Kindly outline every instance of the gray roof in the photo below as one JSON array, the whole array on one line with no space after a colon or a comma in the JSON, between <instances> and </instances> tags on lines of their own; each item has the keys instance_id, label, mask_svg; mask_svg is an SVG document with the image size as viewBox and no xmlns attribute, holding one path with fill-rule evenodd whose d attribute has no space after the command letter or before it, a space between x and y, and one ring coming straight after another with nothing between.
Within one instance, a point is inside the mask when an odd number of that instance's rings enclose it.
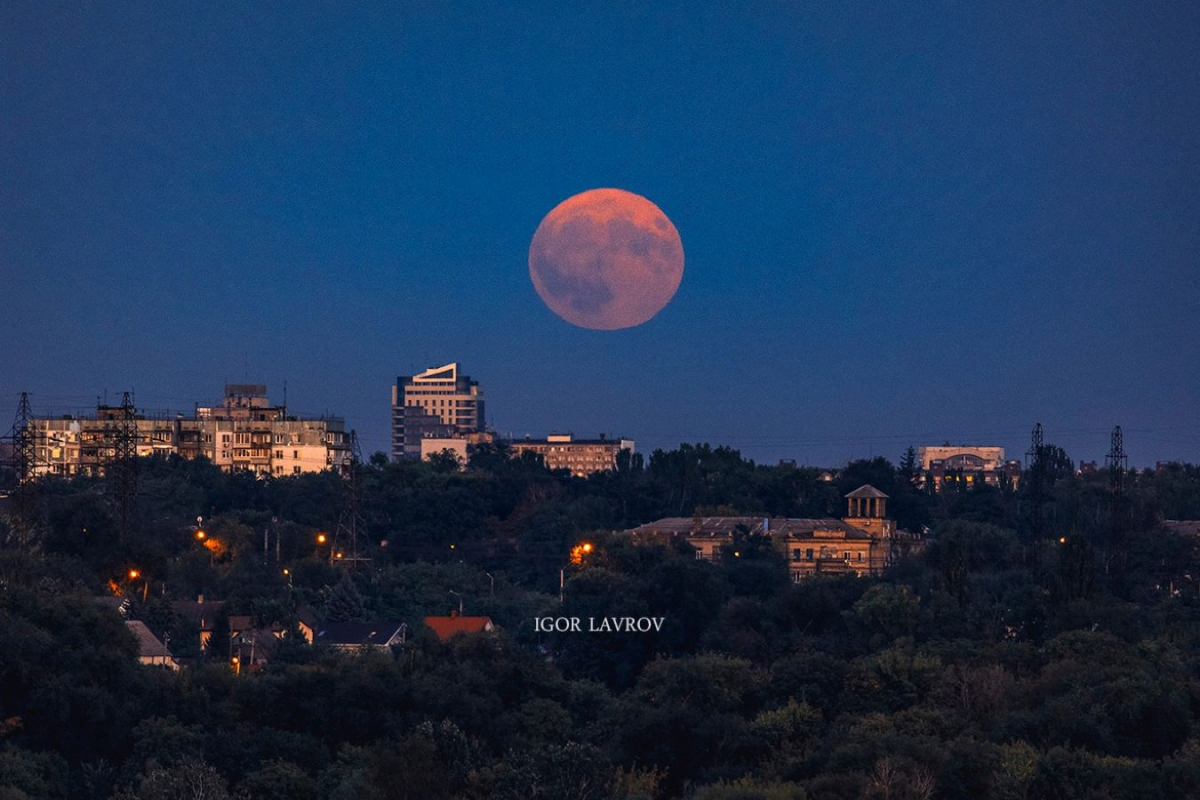
<instances>
[{"instance_id":1,"label":"gray roof","mask_svg":"<svg viewBox=\"0 0 1200 800\"><path fill-rule=\"evenodd\" d=\"M139 642L139 656L143 658L152 657L173 657L168 649L150 630L141 620L127 620L125 624L130 631L134 633Z\"/></svg>"},{"instance_id":2,"label":"gray roof","mask_svg":"<svg viewBox=\"0 0 1200 800\"><path fill-rule=\"evenodd\" d=\"M864 485L846 495L847 498L888 498L888 496L874 487L868 484Z\"/></svg>"},{"instance_id":3,"label":"gray roof","mask_svg":"<svg viewBox=\"0 0 1200 800\"><path fill-rule=\"evenodd\" d=\"M731 536L740 526L753 534L764 534L764 517L684 517L666 518L639 526L632 530L634 534L657 534L695 536ZM840 520L831 518L766 518L766 533L808 538L818 530L839 532L849 539L871 538L869 534Z\"/></svg>"},{"instance_id":4,"label":"gray roof","mask_svg":"<svg viewBox=\"0 0 1200 800\"><path fill-rule=\"evenodd\" d=\"M328 622L320 627L315 636L315 642L335 646L359 646L363 645L386 646L399 632L403 624L395 621L376 621L362 622L349 621L345 622Z\"/></svg>"}]
</instances>

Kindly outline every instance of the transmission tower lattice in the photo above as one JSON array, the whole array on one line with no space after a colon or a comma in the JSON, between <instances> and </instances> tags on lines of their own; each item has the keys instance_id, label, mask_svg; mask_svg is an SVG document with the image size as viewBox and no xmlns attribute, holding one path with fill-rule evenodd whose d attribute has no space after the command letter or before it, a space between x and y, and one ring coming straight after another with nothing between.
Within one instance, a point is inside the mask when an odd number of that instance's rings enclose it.
<instances>
[{"instance_id":1,"label":"transmission tower lattice","mask_svg":"<svg viewBox=\"0 0 1200 800\"><path fill-rule=\"evenodd\" d=\"M1044 432L1041 422L1035 424L1032 432L1030 449L1026 452L1027 478L1029 484L1030 514L1030 530L1033 539L1040 539L1042 534L1043 520L1043 507L1045 498L1046 474Z\"/></svg>"},{"instance_id":2,"label":"transmission tower lattice","mask_svg":"<svg viewBox=\"0 0 1200 800\"><path fill-rule=\"evenodd\" d=\"M21 550L27 550L33 541L36 527L36 498L35 481L36 475L37 433L33 424L33 417L28 392L22 392L10 435L12 453L9 463L15 483L10 494L10 515L12 538Z\"/></svg>"},{"instance_id":3,"label":"transmission tower lattice","mask_svg":"<svg viewBox=\"0 0 1200 800\"><path fill-rule=\"evenodd\" d=\"M362 562L370 561L365 522L362 516L361 451L356 431L351 430L350 435L350 460L344 475L342 485L342 506L330 553L331 562L343 562L355 566Z\"/></svg>"},{"instance_id":4,"label":"transmission tower lattice","mask_svg":"<svg viewBox=\"0 0 1200 800\"><path fill-rule=\"evenodd\" d=\"M1119 497L1123 494L1125 474L1128 468L1128 459L1123 446L1123 429L1118 425L1112 430L1110 451L1106 458L1106 463L1109 473L1109 489L1115 497Z\"/></svg>"},{"instance_id":5,"label":"transmission tower lattice","mask_svg":"<svg viewBox=\"0 0 1200 800\"><path fill-rule=\"evenodd\" d=\"M138 482L137 445L138 435L136 412L130 392L124 392L122 403L112 416L106 428L108 451L107 476L110 482L113 502L118 519L120 532L123 536L128 534L135 518Z\"/></svg>"}]
</instances>

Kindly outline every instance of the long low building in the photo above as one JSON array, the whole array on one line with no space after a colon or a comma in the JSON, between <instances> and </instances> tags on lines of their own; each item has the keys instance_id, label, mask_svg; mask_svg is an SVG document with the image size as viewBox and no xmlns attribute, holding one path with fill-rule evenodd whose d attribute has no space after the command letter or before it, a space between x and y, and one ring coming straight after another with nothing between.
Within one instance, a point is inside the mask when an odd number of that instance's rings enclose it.
<instances>
[{"instance_id":1,"label":"long low building","mask_svg":"<svg viewBox=\"0 0 1200 800\"><path fill-rule=\"evenodd\" d=\"M936 446L922 446L917 449L919 473L918 481L921 488L931 487L940 492L946 485L953 485L959 488L969 488L973 485L982 484L999 487L1007 484L1015 489L1021 478L1021 465L1019 461L1006 459L1005 448L996 446L946 445Z\"/></svg>"},{"instance_id":2,"label":"long low building","mask_svg":"<svg viewBox=\"0 0 1200 800\"><path fill-rule=\"evenodd\" d=\"M719 560L725 547L733 545L739 536L767 535L786 558L793 582L818 574L878 575L903 552L920 546L919 540L911 534L896 529L894 521L887 517L887 496L868 484L847 495L847 516L843 519L769 518L748 516L668 518L645 524L632 530L635 539L646 541L681 539L695 548L697 559Z\"/></svg>"},{"instance_id":3,"label":"long low building","mask_svg":"<svg viewBox=\"0 0 1200 800\"><path fill-rule=\"evenodd\" d=\"M519 457L526 453L533 453L541 457L547 468L554 470L567 470L577 477L585 477L598 472L616 470L618 463L618 457L622 451L635 452L635 441L624 438L610 438L601 433L597 439L576 439L571 432L563 433L552 433L543 439L525 438L504 441L513 457Z\"/></svg>"},{"instance_id":4,"label":"long low building","mask_svg":"<svg viewBox=\"0 0 1200 800\"><path fill-rule=\"evenodd\" d=\"M185 458L205 457L226 471L249 471L261 476L282 476L329 470L345 471L351 460L350 445L343 420L335 417L301 417L289 413L285 406L271 406L264 385L227 384L222 404L196 407L194 414L156 415L125 407L98 405L94 414L32 418L31 431L35 441L34 474L64 476L100 474L115 455L118 440L126 435L138 457L175 454Z\"/></svg>"}]
</instances>

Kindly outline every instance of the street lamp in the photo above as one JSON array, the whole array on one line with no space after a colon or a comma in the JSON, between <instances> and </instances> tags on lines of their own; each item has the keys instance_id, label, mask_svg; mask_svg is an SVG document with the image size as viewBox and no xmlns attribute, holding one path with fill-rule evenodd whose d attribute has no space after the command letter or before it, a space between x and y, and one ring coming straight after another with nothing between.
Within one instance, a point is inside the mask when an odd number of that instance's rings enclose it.
<instances>
[{"instance_id":1,"label":"street lamp","mask_svg":"<svg viewBox=\"0 0 1200 800\"><path fill-rule=\"evenodd\" d=\"M133 582L143 577L137 568L131 568L127 574L131 590L133 587ZM143 578L143 602L145 602L148 596L148 580Z\"/></svg>"},{"instance_id":2,"label":"street lamp","mask_svg":"<svg viewBox=\"0 0 1200 800\"><path fill-rule=\"evenodd\" d=\"M560 606L565 602L565 571L568 565L582 565L585 557L593 552L595 548L593 544L589 542L582 542L572 547L569 556L569 564L560 568Z\"/></svg>"}]
</instances>

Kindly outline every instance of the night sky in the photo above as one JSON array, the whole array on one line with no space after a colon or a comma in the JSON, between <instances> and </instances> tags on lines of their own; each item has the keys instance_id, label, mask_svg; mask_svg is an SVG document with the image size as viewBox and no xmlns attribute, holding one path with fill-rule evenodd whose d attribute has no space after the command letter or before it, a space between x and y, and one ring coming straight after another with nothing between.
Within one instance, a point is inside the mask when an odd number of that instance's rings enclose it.
<instances>
[{"instance_id":1,"label":"night sky","mask_svg":"<svg viewBox=\"0 0 1200 800\"><path fill-rule=\"evenodd\" d=\"M634 437L642 451L697 440L731 444L757 460L829 465L926 443L1002 444L1022 454L1034 421L1075 458L1103 459L1112 425L1122 423L1132 463L1200 458L1200 3L865 3L840 11L831 3L561 3L216 4L7 2L0 5L0 425L7 429L20 389L32 392L36 411L62 413L133 386L140 407L176 410L219 397L224 381L264 382L298 412L343 414L370 451L387 448L390 386L397 376L456 359L484 385L491 424L521 436L560 429ZM528 244L543 215L568 196L595 187L617 187L647 196L675 222L687 259L676 299L644 326L610 332L575 329L543 306L528 277Z\"/></svg>"}]
</instances>

